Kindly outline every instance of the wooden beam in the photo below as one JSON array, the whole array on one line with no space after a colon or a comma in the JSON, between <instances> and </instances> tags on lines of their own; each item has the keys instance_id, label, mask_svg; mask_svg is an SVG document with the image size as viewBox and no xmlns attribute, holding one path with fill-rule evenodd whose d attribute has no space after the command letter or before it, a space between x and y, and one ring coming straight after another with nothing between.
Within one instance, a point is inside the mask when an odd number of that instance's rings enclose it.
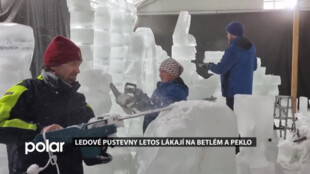
<instances>
[{"instance_id":1,"label":"wooden beam","mask_svg":"<svg viewBox=\"0 0 310 174\"><path fill-rule=\"evenodd\" d=\"M293 34L292 53L292 64L291 83L291 93L293 109L293 113L296 113L297 111L297 106L296 102L298 85L298 57L299 39L299 25L300 19L299 21L300 16L299 5L299 0L297 0L297 2L294 10L293 29Z\"/></svg>"}]
</instances>

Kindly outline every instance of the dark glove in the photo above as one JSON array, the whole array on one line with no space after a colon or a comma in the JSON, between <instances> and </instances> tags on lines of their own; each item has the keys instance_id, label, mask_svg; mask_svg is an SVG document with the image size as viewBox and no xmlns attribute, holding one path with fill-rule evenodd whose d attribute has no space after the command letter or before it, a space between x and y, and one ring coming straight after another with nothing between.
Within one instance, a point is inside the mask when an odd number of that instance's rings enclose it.
<instances>
[{"instance_id":1,"label":"dark glove","mask_svg":"<svg viewBox=\"0 0 310 174\"><path fill-rule=\"evenodd\" d=\"M206 79L207 79L213 75L214 74L209 74L208 71L211 65L212 66L215 64L213 63L204 63L202 66L197 68L196 71L198 74Z\"/></svg>"},{"instance_id":2,"label":"dark glove","mask_svg":"<svg viewBox=\"0 0 310 174\"><path fill-rule=\"evenodd\" d=\"M145 96L146 94L141 90L143 89L137 88L135 89L135 93L134 93L136 98L142 98L144 94Z\"/></svg>"},{"instance_id":3,"label":"dark glove","mask_svg":"<svg viewBox=\"0 0 310 174\"><path fill-rule=\"evenodd\" d=\"M211 62L207 64L207 68L205 68L209 70L211 67L215 66L215 63Z\"/></svg>"},{"instance_id":4,"label":"dark glove","mask_svg":"<svg viewBox=\"0 0 310 174\"><path fill-rule=\"evenodd\" d=\"M191 60L191 63L194 63L196 65L196 69L201 68L204 63L203 64L203 60L194 59L196 60Z\"/></svg>"},{"instance_id":5,"label":"dark glove","mask_svg":"<svg viewBox=\"0 0 310 174\"><path fill-rule=\"evenodd\" d=\"M82 154L88 153L88 156L86 157L83 156L83 161L84 161L86 165L90 166L98 164L104 164L108 163L112 160L112 156L111 155L107 153L108 146L106 145L102 147L81 147ZM90 157L89 158L89 153L93 153L92 155L94 156Z\"/></svg>"},{"instance_id":6,"label":"dark glove","mask_svg":"<svg viewBox=\"0 0 310 174\"><path fill-rule=\"evenodd\" d=\"M196 63L196 71L198 74L202 74L207 73L208 69L208 64L210 63L206 63L202 62L203 63Z\"/></svg>"},{"instance_id":7,"label":"dark glove","mask_svg":"<svg viewBox=\"0 0 310 174\"><path fill-rule=\"evenodd\" d=\"M191 63L195 63L196 67L196 69L202 68L207 69L208 65L208 63L204 63L202 58L202 60L196 60L198 59L194 60L191 60Z\"/></svg>"},{"instance_id":8,"label":"dark glove","mask_svg":"<svg viewBox=\"0 0 310 174\"><path fill-rule=\"evenodd\" d=\"M209 63L201 63L200 66L205 69L209 69L208 68Z\"/></svg>"},{"instance_id":9,"label":"dark glove","mask_svg":"<svg viewBox=\"0 0 310 174\"><path fill-rule=\"evenodd\" d=\"M143 111L147 110L147 108L150 102L150 98L148 97L146 93L144 93L141 89L137 88L136 87L135 94L135 108L139 110L139 111Z\"/></svg>"}]
</instances>

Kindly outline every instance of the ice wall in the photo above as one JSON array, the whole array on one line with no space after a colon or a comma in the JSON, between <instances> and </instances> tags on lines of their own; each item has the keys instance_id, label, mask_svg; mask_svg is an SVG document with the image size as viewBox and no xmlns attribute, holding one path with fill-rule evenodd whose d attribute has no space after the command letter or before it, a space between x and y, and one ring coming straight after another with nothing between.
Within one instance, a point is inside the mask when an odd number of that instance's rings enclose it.
<instances>
[{"instance_id":1,"label":"ice wall","mask_svg":"<svg viewBox=\"0 0 310 174\"><path fill-rule=\"evenodd\" d=\"M81 69L88 69L92 68L93 55L94 35L93 22L94 24L94 11L90 5L90 4L89 0L67 0L67 4L70 14L70 39L81 48L82 58L83 56L83 64L81 65Z\"/></svg>"},{"instance_id":2,"label":"ice wall","mask_svg":"<svg viewBox=\"0 0 310 174\"><path fill-rule=\"evenodd\" d=\"M299 99L299 108L298 113L299 111L302 115L309 116L310 116L310 112L308 112L308 108L309 102L308 98L303 96L300 96Z\"/></svg>"},{"instance_id":3,"label":"ice wall","mask_svg":"<svg viewBox=\"0 0 310 174\"><path fill-rule=\"evenodd\" d=\"M191 34L189 34L189 30L191 21L191 15L186 11L181 11L178 18L174 32L172 37L173 39L172 54L172 58L176 59L184 68L184 72L181 76L189 88L189 95L188 99L192 100L197 99L210 98L215 92L219 85L219 77L215 76L208 79L204 79L199 76L196 72L196 68L195 64L191 63L191 60L195 60L196 54L196 41L195 37Z\"/></svg>"},{"instance_id":4,"label":"ice wall","mask_svg":"<svg viewBox=\"0 0 310 174\"><path fill-rule=\"evenodd\" d=\"M115 64L110 64L110 72L113 78L115 85L121 88L124 86L125 82L129 82L134 83L145 92L150 96L154 90L157 82L159 79L159 65L163 59L169 58L167 54L161 47L156 45L154 35L151 29L142 27L141 28L137 28L135 32L128 33L125 35L124 48L116 51L117 52L121 52L125 50L117 61L112 56L111 54L110 61L115 60Z\"/></svg>"},{"instance_id":5,"label":"ice wall","mask_svg":"<svg viewBox=\"0 0 310 174\"><path fill-rule=\"evenodd\" d=\"M277 146L278 142L278 138L276 133L273 129L273 115L275 98L266 96L244 95L235 95L234 111L237 115L238 131L241 137L257 137L257 143L256 147L241 147L240 152L237 156L237 160L239 165L238 172L240 174L265 173L272 174L276 174L276 167L275 165L278 153Z\"/></svg>"},{"instance_id":6,"label":"ice wall","mask_svg":"<svg viewBox=\"0 0 310 174\"><path fill-rule=\"evenodd\" d=\"M122 92L125 82L135 83L140 88L150 96L155 88L159 77L158 69L161 61L168 57L166 52L160 47L156 45L153 32L148 28L138 28L135 33L133 30L136 19L136 7L125 0L99 0L95 1L83 0L67 0L71 18L71 38L81 49L84 62L81 67L81 72L78 78L82 85L79 91L85 94L87 101L94 110L96 115L109 112L118 113L123 113L120 107L114 101L114 97L110 92L109 84L113 81L117 88ZM86 173L100 173L103 171L109 173L126 173L131 163L131 153L125 149L121 149L117 151L111 149L111 153L114 159L111 163L104 165L100 165L93 167L85 167ZM119 136L138 136L142 135L142 124L143 118L137 118L125 121L125 128L118 129Z\"/></svg>"},{"instance_id":7,"label":"ice wall","mask_svg":"<svg viewBox=\"0 0 310 174\"><path fill-rule=\"evenodd\" d=\"M129 35L128 49L128 53L125 59L125 67L122 72L123 72L123 81L137 84L137 87L143 89L144 92L151 96L156 86L157 81L159 81L159 67L161 62L168 57L167 53L159 46L156 45L154 35L151 28L137 28L135 32ZM117 135L127 136L131 136L136 137L142 136L142 129L143 117L139 117L133 119L125 120L125 127L122 133L120 130ZM121 109L115 107L116 103L112 109L113 112L118 112L117 109Z\"/></svg>"},{"instance_id":8,"label":"ice wall","mask_svg":"<svg viewBox=\"0 0 310 174\"><path fill-rule=\"evenodd\" d=\"M157 81L159 80L158 75L158 62L168 57L166 53L161 48L156 45L153 32L148 28L139 28L134 32L133 30L136 19L137 21L136 11L136 7L125 0L114 1L110 0L100 0L95 10L95 26L94 67L101 69L111 74L113 83L119 88L122 89L126 82L136 83L139 88L141 88L150 95L153 91Z\"/></svg>"},{"instance_id":9,"label":"ice wall","mask_svg":"<svg viewBox=\"0 0 310 174\"><path fill-rule=\"evenodd\" d=\"M189 69L194 69L195 67L196 66L189 61L195 59L196 49L196 40L193 35L189 34L189 30L191 21L191 17L187 11L181 11L178 18L174 32L172 37L173 39L172 53L172 57L177 60L184 65L186 65L183 67L188 67L189 65ZM187 77L186 74L183 74L184 79L189 80L190 80L190 77Z\"/></svg>"},{"instance_id":10,"label":"ice wall","mask_svg":"<svg viewBox=\"0 0 310 174\"><path fill-rule=\"evenodd\" d=\"M158 69L160 61L168 57L165 51L155 44L154 36L151 30L147 28L139 28L134 32L134 24L137 18L136 13L136 7L125 0L100 0L96 1L82 0L67 0L70 13L71 21L71 34L70 38L81 48L84 62L81 67L81 76L78 80L82 81L89 82L92 77L90 75L95 73L103 75L102 79L107 80L105 83L109 84L112 81L122 92L125 82L135 83L138 87L143 89L147 94L151 95L159 78L158 73ZM112 109L108 97L110 96L107 90L98 90L108 86L104 84L101 86L87 86L87 83L82 84L81 92L85 93L87 99L93 96L101 96L101 99L104 99L108 105L103 109L96 111L97 107L93 108L97 114L102 111L116 111L120 109L114 102L114 98L112 95ZM87 101L92 107L101 101ZM106 78L108 73L112 78ZM85 72L95 70L93 73ZM95 78L98 80L98 74ZM82 75L84 73L87 75Z\"/></svg>"},{"instance_id":11,"label":"ice wall","mask_svg":"<svg viewBox=\"0 0 310 174\"><path fill-rule=\"evenodd\" d=\"M78 91L85 94L87 103L91 106L97 116L98 115L104 113L109 112L111 107L112 103L109 93L109 85L112 80L110 75L106 72L94 66L94 49L95 47L95 54L98 47L103 45L99 43L105 43L100 34L98 34L97 30L94 30L95 14L94 8L88 0L68 0L67 3L70 14L70 33L71 31L70 39L78 45L81 49L83 60L83 62L80 68L81 72L78 77L78 79L81 83L81 87ZM96 42L99 42L98 46L94 47ZM103 48L102 53L107 53ZM96 18L98 15L96 12Z\"/></svg>"},{"instance_id":12,"label":"ice wall","mask_svg":"<svg viewBox=\"0 0 310 174\"><path fill-rule=\"evenodd\" d=\"M279 95L279 92L278 85L281 85L281 80L280 76L274 75L270 75L272 74L267 75L265 74L266 70L266 67L262 67L260 58L258 58L257 61L257 69L254 73L253 86L253 94L256 95L271 96L275 96Z\"/></svg>"},{"instance_id":13,"label":"ice wall","mask_svg":"<svg viewBox=\"0 0 310 174\"><path fill-rule=\"evenodd\" d=\"M96 14L99 13L96 17L100 14L106 19L105 25L101 26L104 28L100 28L100 25L95 25L98 27L94 28L103 35L101 36L107 37L107 39L96 42L96 46L100 45L105 46L104 50L111 50L106 52L110 54L99 57L97 53L102 54L102 48L96 49L95 56L96 63L94 65L98 66L98 60L103 61L102 67L107 66L107 69L103 69L110 74L115 85L120 87L124 86L123 73L125 66L125 59L128 52L128 47L127 40L129 35L133 33L133 29L136 16L136 11L135 7L125 1L127 0L113 1L102 0L98 2L98 6L96 9ZM95 23L99 22L103 24L102 21L96 19Z\"/></svg>"},{"instance_id":14,"label":"ice wall","mask_svg":"<svg viewBox=\"0 0 310 174\"><path fill-rule=\"evenodd\" d=\"M141 74L142 76L142 81L143 85L142 86L145 92L150 96L156 87L157 80L158 82L159 80L159 65L163 59L167 58L167 54L162 57L159 56L161 51L157 49L161 47L156 47L154 35L151 29L149 28L137 28L136 33L140 33L143 37L144 47L142 47L144 51L144 52L143 56L141 60L143 73Z\"/></svg>"},{"instance_id":15,"label":"ice wall","mask_svg":"<svg viewBox=\"0 0 310 174\"><path fill-rule=\"evenodd\" d=\"M151 174L155 173L176 174L184 174L188 173L203 174L209 173L216 174L236 174L235 147L145 147L143 148L138 148L132 167L131 174ZM157 118L150 124L145 133L145 137L237 137L237 126L235 114L225 105L199 100L201 101L186 101L175 103L173 109L169 111L161 112Z\"/></svg>"},{"instance_id":16,"label":"ice wall","mask_svg":"<svg viewBox=\"0 0 310 174\"><path fill-rule=\"evenodd\" d=\"M7 154L6 145L4 144L0 144L0 155L1 153L0 160L0 173L9 173L8 168L8 161Z\"/></svg>"},{"instance_id":17,"label":"ice wall","mask_svg":"<svg viewBox=\"0 0 310 174\"><path fill-rule=\"evenodd\" d=\"M11 23L0 23L0 82L1 80L0 87L0 95L2 96L7 89L21 80L27 78L31 78L30 67L32 59L34 47L34 38L33 31L31 27L19 24Z\"/></svg>"},{"instance_id":18,"label":"ice wall","mask_svg":"<svg viewBox=\"0 0 310 174\"><path fill-rule=\"evenodd\" d=\"M30 67L32 59L34 48L34 39L33 30L31 27L19 24L11 23L0 23L0 96L2 96L9 87L16 84L20 81L27 78L31 78ZM5 144L0 144L0 173L8 173L8 164L6 148Z\"/></svg>"},{"instance_id":19,"label":"ice wall","mask_svg":"<svg viewBox=\"0 0 310 174\"><path fill-rule=\"evenodd\" d=\"M181 11L178 18L172 38L173 38L172 52L172 58L173 58L179 62L184 68L183 74L181 76L187 85L189 85L193 84L193 80L197 80L198 76L196 72L195 64L191 63L192 62L190 61L195 59L196 49L196 40L193 35L189 34L189 30L191 21L191 17L187 11Z\"/></svg>"}]
</instances>

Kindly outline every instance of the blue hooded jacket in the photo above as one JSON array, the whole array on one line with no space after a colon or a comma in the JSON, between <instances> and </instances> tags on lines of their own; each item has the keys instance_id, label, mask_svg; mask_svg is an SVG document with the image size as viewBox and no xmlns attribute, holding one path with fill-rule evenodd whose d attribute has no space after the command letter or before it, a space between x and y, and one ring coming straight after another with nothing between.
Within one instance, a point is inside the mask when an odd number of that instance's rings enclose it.
<instances>
[{"instance_id":1,"label":"blue hooded jacket","mask_svg":"<svg viewBox=\"0 0 310 174\"><path fill-rule=\"evenodd\" d=\"M148 109L153 109L162 108L167 106L175 102L186 100L189 93L189 89L188 88L182 79L182 78L179 77L175 79L175 80L167 82L159 82L157 83L157 87L154 91L148 105ZM143 131L144 133L147 127L150 123L152 121L157 117L159 113L154 113L156 114L150 114L145 116L143 124Z\"/></svg>"},{"instance_id":2,"label":"blue hooded jacket","mask_svg":"<svg viewBox=\"0 0 310 174\"><path fill-rule=\"evenodd\" d=\"M233 98L235 94L252 94L253 80L253 72L257 69L257 65L256 50L254 44L244 37L240 36L232 40L229 46L226 50L221 60L218 64L210 63L208 65L208 69L217 74L221 74L221 84L222 94L224 97Z\"/></svg>"}]
</instances>

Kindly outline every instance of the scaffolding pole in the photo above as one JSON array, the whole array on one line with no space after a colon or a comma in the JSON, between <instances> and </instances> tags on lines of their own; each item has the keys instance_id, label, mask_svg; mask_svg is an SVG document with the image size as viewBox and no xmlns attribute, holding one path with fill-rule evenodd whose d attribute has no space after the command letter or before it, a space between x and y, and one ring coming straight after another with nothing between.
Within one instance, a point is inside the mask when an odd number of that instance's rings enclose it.
<instances>
[{"instance_id":1,"label":"scaffolding pole","mask_svg":"<svg viewBox=\"0 0 310 174\"><path fill-rule=\"evenodd\" d=\"M296 5L294 10L293 29L293 34L292 53L292 65L291 84L291 93L293 109L293 113L296 113L297 111L297 107L296 103L298 84L298 57L299 39L299 27L300 19L299 21L300 15L299 4L299 0L297 0Z\"/></svg>"}]
</instances>

